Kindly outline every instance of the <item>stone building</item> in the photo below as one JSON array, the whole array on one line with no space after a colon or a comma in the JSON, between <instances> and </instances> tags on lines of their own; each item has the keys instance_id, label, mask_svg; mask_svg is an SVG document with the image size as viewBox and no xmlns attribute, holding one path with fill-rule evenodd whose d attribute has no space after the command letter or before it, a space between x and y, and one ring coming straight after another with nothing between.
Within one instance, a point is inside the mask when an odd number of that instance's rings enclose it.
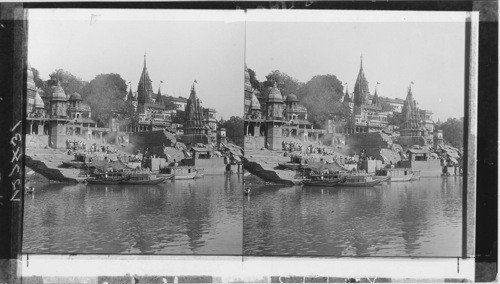
<instances>
[{"instance_id":1,"label":"stone building","mask_svg":"<svg viewBox=\"0 0 500 284\"><path fill-rule=\"evenodd\" d=\"M187 145L193 145L199 143L207 144L211 142L215 142L216 137L216 133L212 131L208 124L207 120L204 116L203 108L202 108L200 100L197 96L195 86L193 82L191 89L190 97L188 99L185 111L185 121L183 129L183 133L181 136L181 140Z\"/></svg>"},{"instance_id":2,"label":"stone building","mask_svg":"<svg viewBox=\"0 0 500 284\"><path fill-rule=\"evenodd\" d=\"M370 95L368 82L363 69L363 61L361 56L360 69L355 84L352 103L347 92L343 101L348 103L351 114L351 118L347 125L346 133L358 133L375 132L380 131L386 128L388 123L388 113L382 110L381 104L376 90L373 97Z\"/></svg>"},{"instance_id":3,"label":"stone building","mask_svg":"<svg viewBox=\"0 0 500 284\"><path fill-rule=\"evenodd\" d=\"M130 124L122 128L121 130L129 132L139 132L146 131L161 130L171 126L171 117L174 112L173 110L166 110L160 86L156 95L153 91L152 82L150 78L149 73L147 68L146 55L144 55L144 65L138 84L136 96L133 94L131 86L126 99L133 105L137 114L138 120L136 125L132 125Z\"/></svg>"}]
</instances>

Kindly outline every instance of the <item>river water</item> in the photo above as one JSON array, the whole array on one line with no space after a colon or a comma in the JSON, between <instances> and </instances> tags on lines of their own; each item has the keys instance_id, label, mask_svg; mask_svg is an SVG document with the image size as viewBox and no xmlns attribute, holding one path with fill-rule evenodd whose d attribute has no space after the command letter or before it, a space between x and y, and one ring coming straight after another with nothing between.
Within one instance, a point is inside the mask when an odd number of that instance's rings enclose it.
<instances>
[{"instance_id":1,"label":"river water","mask_svg":"<svg viewBox=\"0 0 500 284\"><path fill-rule=\"evenodd\" d=\"M53 183L38 186L34 195L27 195L25 201L23 248L24 253L182 254L253 255L380 256L461 256L462 214L462 177L434 178L423 178L419 181L400 183L388 183L368 188L343 188L264 186L252 189L250 196L243 197L243 177L234 175L230 177L222 176L207 176L200 180L172 181L156 186L82 185L66 185Z\"/></svg>"},{"instance_id":2,"label":"river water","mask_svg":"<svg viewBox=\"0 0 500 284\"><path fill-rule=\"evenodd\" d=\"M160 254L198 254L241 255L242 250L243 192L243 176L206 176L202 179L171 181L155 186L79 185L46 184L42 186L38 185L34 194L25 197L23 249L23 253L53 253Z\"/></svg>"},{"instance_id":3,"label":"river water","mask_svg":"<svg viewBox=\"0 0 500 284\"><path fill-rule=\"evenodd\" d=\"M368 188L349 188L335 187L331 188L294 186L290 187L268 186L253 189L249 197L245 197L244 211L244 233L243 246L245 255L294 255L339 256L419 256L448 257L461 255L462 213L462 177L457 177L440 178L423 178L419 181L396 183L388 183Z\"/></svg>"}]
</instances>

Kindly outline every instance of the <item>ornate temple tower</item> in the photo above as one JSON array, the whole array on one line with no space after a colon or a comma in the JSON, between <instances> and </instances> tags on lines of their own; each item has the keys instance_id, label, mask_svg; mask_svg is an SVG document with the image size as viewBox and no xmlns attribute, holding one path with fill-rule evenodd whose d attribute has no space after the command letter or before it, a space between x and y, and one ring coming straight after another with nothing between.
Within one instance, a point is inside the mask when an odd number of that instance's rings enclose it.
<instances>
[{"instance_id":1,"label":"ornate temple tower","mask_svg":"<svg viewBox=\"0 0 500 284\"><path fill-rule=\"evenodd\" d=\"M282 146L281 144L282 140L282 125L284 124L283 115L283 98L277 86L275 81L274 84L269 94L267 102L267 123L266 145L268 149L273 150L280 150Z\"/></svg>"},{"instance_id":2,"label":"ornate temple tower","mask_svg":"<svg viewBox=\"0 0 500 284\"><path fill-rule=\"evenodd\" d=\"M186 122L184 126L184 135L197 134L207 134L207 128L204 122L205 120L203 114L202 108L199 100L197 97L195 87L193 82L191 90L190 96L187 102L186 109Z\"/></svg>"},{"instance_id":3,"label":"ornate temple tower","mask_svg":"<svg viewBox=\"0 0 500 284\"><path fill-rule=\"evenodd\" d=\"M256 93L252 93L252 97L251 102L250 109L249 113L252 118L256 118L260 119L262 116L261 106L255 94Z\"/></svg>"},{"instance_id":4,"label":"ornate temple tower","mask_svg":"<svg viewBox=\"0 0 500 284\"><path fill-rule=\"evenodd\" d=\"M412 90L411 89L411 84L408 88L407 96L403 105L402 112L403 119L404 121L400 127L400 136L420 136L420 125L419 112L417 107L416 102L413 98Z\"/></svg>"},{"instance_id":5,"label":"ornate temple tower","mask_svg":"<svg viewBox=\"0 0 500 284\"><path fill-rule=\"evenodd\" d=\"M375 91L372 101L372 105L381 106L380 100L377 92L377 88L376 87Z\"/></svg>"},{"instance_id":6,"label":"ornate temple tower","mask_svg":"<svg viewBox=\"0 0 500 284\"><path fill-rule=\"evenodd\" d=\"M354 105L356 106L360 106L367 103L369 94L369 91L368 82L364 74L362 57L361 55L361 61L360 68L354 89Z\"/></svg>"},{"instance_id":7,"label":"ornate temple tower","mask_svg":"<svg viewBox=\"0 0 500 284\"><path fill-rule=\"evenodd\" d=\"M156 104L163 105L163 100L161 92L161 84L158 89L158 93L156 99Z\"/></svg>"},{"instance_id":8,"label":"ornate temple tower","mask_svg":"<svg viewBox=\"0 0 500 284\"><path fill-rule=\"evenodd\" d=\"M144 55L144 65L143 69L138 85L138 90L137 88L138 96L138 105L141 106L145 104L146 103L152 103L153 101L153 95L152 82L149 76L146 64L146 55Z\"/></svg>"},{"instance_id":9,"label":"ornate temple tower","mask_svg":"<svg viewBox=\"0 0 500 284\"><path fill-rule=\"evenodd\" d=\"M351 100L349 93L348 88L346 85L346 90L343 101L349 108L349 111L352 112L354 104L352 98Z\"/></svg>"},{"instance_id":10,"label":"ornate temple tower","mask_svg":"<svg viewBox=\"0 0 500 284\"><path fill-rule=\"evenodd\" d=\"M68 123L67 114L67 98L65 93L58 80L57 86L54 86L50 102L49 139L49 146L56 148L65 148L66 136L66 124Z\"/></svg>"},{"instance_id":11,"label":"ornate temple tower","mask_svg":"<svg viewBox=\"0 0 500 284\"><path fill-rule=\"evenodd\" d=\"M131 104L134 106L134 111L137 111L138 102L136 97L133 94L132 90L132 86L130 84L130 88L127 96L127 101L132 103Z\"/></svg>"}]
</instances>

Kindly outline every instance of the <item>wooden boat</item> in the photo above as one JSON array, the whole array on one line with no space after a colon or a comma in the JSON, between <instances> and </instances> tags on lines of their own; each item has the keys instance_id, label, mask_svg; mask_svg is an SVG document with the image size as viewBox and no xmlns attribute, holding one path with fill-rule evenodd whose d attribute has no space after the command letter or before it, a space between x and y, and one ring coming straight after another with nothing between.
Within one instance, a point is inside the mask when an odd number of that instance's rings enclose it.
<instances>
[{"instance_id":1,"label":"wooden boat","mask_svg":"<svg viewBox=\"0 0 500 284\"><path fill-rule=\"evenodd\" d=\"M93 177L90 178L85 180L87 183L92 184L107 184L109 185L114 184L118 184L122 181L124 177L122 172L110 172L106 173L95 173Z\"/></svg>"},{"instance_id":2,"label":"wooden boat","mask_svg":"<svg viewBox=\"0 0 500 284\"><path fill-rule=\"evenodd\" d=\"M310 175L311 179L302 181L303 186L321 186L325 187L334 186L340 182L341 181L340 177L342 176L338 173L328 174L324 173L326 174L312 174Z\"/></svg>"},{"instance_id":3,"label":"wooden boat","mask_svg":"<svg viewBox=\"0 0 500 284\"><path fill-rule=\"evenodd\" d=\"M155 185L163 182L165 178L158 177L154 174L150 173L134 173L127 175L120 183L120 184L141 185Z\"/></svg>"},{"instance_id":4,"label":"wooden boat","mask_svg":"<svg viewBox=\"0 0 500 284\"><path fill-rule=\"evenodd\" d=\"M379 179L373 179L372 176L368 175L360 175L357 174L353 175L345 176L341 178L340 182L336 183L335 186L352 187L367 187L374 186L388 180L391 177L387 177Z\"/></svg>"},{"instance_id":5,"label":"wooden boat","mask_svg":"<svg viewBox=\"0 0 500 284\"><path fill-rule=\"evenodd\" d=\"M174 174L157 174L157 177L165 179L164 180L164 181L169 180L174 178Z\"/></svg>"},{"instance_id":6,"label":"wooden boat","mask_svg":"<svg viewBox=\"0 0 500 284\"><path fill-rule=\"evenodd\" d=\"M175 174L174 177L175 180L183 180L194 179L197 173L195 172L191 172L193 173L179 174Z\"/></svg>"},{"instance_id":7,"label":"wooden boat","mask_svg":"<svg viewBox=\"0 0 500 284\"><path fill-rule=\"evenodd\" d=\"M173 166L169 167L161 168L159 172L161 174L173 174L174 176L174 180L179 180L194 179L198 172L197 172L193 166Z\"/></svg>"},{"instance_id":8,"label":"wooden boat","mask_svg":"<svg viewBox=\"0 0 500 284\"><path fill-rule=\"evenodd\" d=\"M383 180L389 177L389 181L392 182L405 182L410 181L413 177L413 172L408 168L383 168L385 169L378 170L376 171L376 175L372 178L374 179Z\"/></svg>"}]
</instances>

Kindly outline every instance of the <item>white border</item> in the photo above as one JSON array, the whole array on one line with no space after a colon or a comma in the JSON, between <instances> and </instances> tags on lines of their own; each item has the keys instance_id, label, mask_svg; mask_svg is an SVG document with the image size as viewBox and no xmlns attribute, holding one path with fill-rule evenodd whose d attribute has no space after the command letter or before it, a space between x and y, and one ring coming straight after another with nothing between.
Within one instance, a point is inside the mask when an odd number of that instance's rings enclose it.
<instances>
[{"instance_id":1,"label":"white border","mask_svg":"<svg viewBox=\"0 0 500 284\"><path fill-rule=\"evenodd\" d=\"M66 255L23 255L22 260L22 277L37 276L64 277L84 277L138 275L143 276L205 276L220 277L227 280L234 279L256 279L273 276L296 276L319 277L365 278L420 279L440 279L449 278L474 280L475 259L447 258L433 258L419 259L397 258L308 258L286 257L250 257L228 256L167 256L83 255L70 256Z\"/></svg>"}]
</instances>

